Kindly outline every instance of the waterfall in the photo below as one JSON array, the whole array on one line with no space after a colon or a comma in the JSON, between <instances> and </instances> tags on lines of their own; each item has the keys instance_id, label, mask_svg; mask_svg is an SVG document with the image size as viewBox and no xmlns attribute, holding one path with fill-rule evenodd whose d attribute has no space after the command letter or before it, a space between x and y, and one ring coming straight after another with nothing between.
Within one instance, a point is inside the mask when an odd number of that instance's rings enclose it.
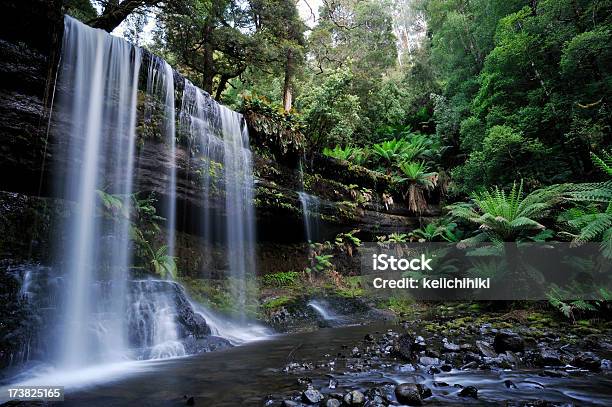
<instances>
[{"instance_id":1,"label":"waterfall","mask_svg":"<svg viewBox=\"0 0 612 407\"><path fill-rule=\"evenodd\" d=\"M152 116L155 109L155 101L159 99L163 102L163 108L161 113L163 116L163 124L162 129L164 141L169 145L169 154L168 167L166 171L167 178L166 199L164 206L163 215L166 219L167 223L167 236L166 241L167 251L170 256L175 256L176 202L176 142L175 125L176 121L175 114L175 101L174 78L173 71L169 64L164 60L160 58L152 56L149 65L147 81L147 99L148 103L145 107L145 119L150 125L153 120Z\"/></svg>"},{"instance_id":2,"label":"waterfall","mask_svg":"<svg viewBox=\"0 0 612 407\"><path fill-rule=\"evenodd\" d=\"M205 240L210 243L222 241L227 249L228 274L233 299L238 313L243 314L247 299L246 281L255 274L253 185L252 160L247 129L243 117L239 114L217 103L208 95L196 87L190 81L185 80L180 120L181 128L195 145L196 159L201 168L203 203L202 223ZM214 224L213 220L221 209L218 201L224 199L225 225Z\"/></svg>"},{"instance_id":3,"label":"waterfall","mask_svg":"<svg viewBox=\"0 0 612 407\"><path fill-rule=\"evenodd\" d=\"M320 203L318 198L305 192L301 191L298 194L302 209L303 214L304 226L306 234L306 240L310 243L319 236L319 213Z\"/></svg>"},{"instance_id":4,"label":"waterfall","mask_svg":"<svg viewBox=\"0 0 612 407\"><path fill-rule=\"evenodd\" d=\"M58 321L64 333L57 347L60 366L73 368L96 362L123 359L127 353L127 334L123 314L125 307L127 272L130 260L129 226L134 160L137 86L142 52L123 40L86 26L66 16L60 75L60 93L57 105L58 115L69 118L70 127L67 131L66 148L58 154L65 156L59 162L69 163L60 193L67 200L76 202L76 215L64 225L64 232L67 237L66 248L59 256L66 278L62 318ZM113 223L97 215L96 205L100 191L120 195L120 214ZM101 296L99 281L109 282L105 290L112 300Z\"/></svg>"},{"instance_id":5,"label":"waterfall","mask_svg":"<svg viewBox=\"0 0 612 407\"><path fill-rule=\"evenodd\" d=\"M147 59L142 50L101 30L94 29L66 16L54 111L56 195L67 204L54 245L54 266L47 269L26 269L15 272L21 287L20 296L40 319L21 350L12 355L16 364L37 360L50 363L53 376L67 375L79 382L77 371L90 371L102 376L103 366L110 366L111 373L127 361L176 357L209 350L210 335L226 336L234 344L266 336L268 331L243 319L248 293L246 281L255 274L254 236L253 167L246 124L243 116L221 105L185 79L179 118L179 129L175 128L175 73L165 60L149 55ZM190 143L190 164L196 159L202 185L202 231L207 243L225 247L228 278L239 318L229 321L190 301L181 285L171 280L134 280L131 271L134 266L132 240L135 186L141 184L136 168L137 145L151 128L159 130L165 143L160 171L164 185L161 215L166 218L168 255L176 256L177 192L177 133ZM141 65L147 65L143 80L139 81ZM144 111L139 110L140 96L144 96ZM227 342L214 338L217 347Z\"/></svg>"}]
</instances>

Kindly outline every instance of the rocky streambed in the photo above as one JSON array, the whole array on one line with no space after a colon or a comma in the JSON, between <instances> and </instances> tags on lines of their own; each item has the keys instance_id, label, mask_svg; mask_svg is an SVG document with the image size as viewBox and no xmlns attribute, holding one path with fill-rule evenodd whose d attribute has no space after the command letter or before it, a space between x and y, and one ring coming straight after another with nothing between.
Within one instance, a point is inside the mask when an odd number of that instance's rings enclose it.
<instances>
[{"instance_id":1,"label":"rocky streambed","mask_svg":"<svg viewBox=\"0 0 612 407\"><path fill-rule=\"evenodd\" d=\"M485 315L481 317L459 316L440 316L425 320L410 320L394 326L365 327L353 328L355 333L364 333L363 337L340 345L340 351L330 349L319 358L295 358L283 368L287 375L295 378L296 387L303 387L284 394L273 394L265 405L288 406L317 405L329 407L352 406L424 405L460 405L464 404L534 406L612 405L612 346L608 329L598 330L583 322L582 326L559 324L544 314L520 312Z\"/></svg>"},{"instance_id":2,"label":"rocky streambed","mask_svg":"<svg viewBox=\"0 0 612 407\"><path fill-rule=\"evenodd\" d=\"M480 312L468 308L462 313L438 308L414 316L402 322L386 322L318 329L314 331L279 335L227 349L193 356L146 363L138 369L108 382L100 382L77 388L67 385L67 397L61 406L108 406L139 405L162 406L317 406L462 405L553 406L612 405L612 388L610 324L584 322L569 325L545 313L529 311L497 312Z\"/></svg>"}]
</instances>

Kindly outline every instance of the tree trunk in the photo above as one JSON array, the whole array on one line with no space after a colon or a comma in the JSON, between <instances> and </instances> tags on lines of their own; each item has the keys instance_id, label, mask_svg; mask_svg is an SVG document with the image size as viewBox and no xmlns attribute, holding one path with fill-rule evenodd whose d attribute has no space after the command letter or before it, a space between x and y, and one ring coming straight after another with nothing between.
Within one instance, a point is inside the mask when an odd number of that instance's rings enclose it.
<instances>
[{"instance_id":1,"label":"tree trunk","mask_svg":"<svg viewBox=\"0 0 612 407\"><path fill-rule=\"evenodd\" d=\"M202 73L203 77L202 84L202 89L211 94L213 90L213 81L215 73L214 68L214 62L213 57L214 49L212 36L213 26L211 19L208 17L204 29L204 51L203 60L204 58Z\"/></svg>"},{"instance_id":2,"label":"tree trunk","mask_svg":"<svg viewBox=\"0 0 612 407\"><path fill-rule=\"evenodd\" d=\"M220 102L220 98L230 78L228 75L221 75L221 77L218 85L216 90L214 99Z\"/></svg>"},{"instance_id":3,"label":"tree trunk","mask_svg":"<svg viewBox=\"0 0 612 407\"><path fill-rule=\"evenodd\" d=\"M283 106L285 111L288 112L292 109L292 85L293 63L293 58L292 51L290 48L287 52L287 58L285 68L285 74L283 92Z\"/></svg>"}]
</instances>

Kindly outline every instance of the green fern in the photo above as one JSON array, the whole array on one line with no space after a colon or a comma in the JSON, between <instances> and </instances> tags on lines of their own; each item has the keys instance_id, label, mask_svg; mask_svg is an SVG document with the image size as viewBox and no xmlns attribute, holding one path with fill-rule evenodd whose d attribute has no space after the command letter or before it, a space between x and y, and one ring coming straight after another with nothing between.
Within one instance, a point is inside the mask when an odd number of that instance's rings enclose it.
<instances>
[{"instance_id":1,"label":"green fern","mask_svg":"<svg viewBox=\"0 0 612 407\"><path fill-rule=\"evenodd\" d=\"M175 258L167 254L168 248L166 245L163 245L155 251L151 250L152 257L150 261L153 271L157 274L162 278L166 278L168 275L172 278L176 278L177 274L177 266L175 260Z\"/></svg>"},{"instance_id":2,"label":"green fern","mask_svg":"<svg viewBox=\"0 0 612 407\"><path fill-rule=\"evenodd\" d=\"M602 151L601 157L591 152L591 158L595 166L601 169L603 172L612 177L612 154L606 151Z\"/></svg>"},{"instance_id":3,"label":"green fern","mask_svg":"<svg viewBox=\"0 0 612 407\"><path fill-rule=\"evenodd\" d=\"M572 239L575 244L582 244L586 242L597 241L601 241L601 252L607 258L612 258L612 202L610 202L604 212L600 212L593 209L588 210L574 208L565 212L559 217L559 221L569 226L570 230L568 234Z\"/></svg>"},{"instance_id":4,"label":"green fern","mask_svg":"<svg viewBox=\"0 0 612 407\"><path fill-rule=\"evenodd\" d=\"M518 239L526 238L545 229L544 225L536 221L545 217L555 204L559 202L559 187L553 188L540 189L524 196L523 191L523 181L518 184L514 183L510 191L506 193L503 189L496 187L491 190L473 194L473 204L457 204L447 207L452 217L478 225L478 231L476 236L470 239L464 239L462 243L479 243L484 241L503 242L514 241Z\"/></svg>"},{"instance_id":5,"label":"green fern","mask_svg":"<svg viewBox=\"0 0 612 407\"><path fill-rule=\"evenodd\" d=\"M323 154L330 157L335 158L340 160L349 161L355 164L362 165L366 162L369 156L369 150L358 147L347 146L343 148L339 146L335 146L334 149L326 148L323 149Z\"/></svg>"}]
</instances>

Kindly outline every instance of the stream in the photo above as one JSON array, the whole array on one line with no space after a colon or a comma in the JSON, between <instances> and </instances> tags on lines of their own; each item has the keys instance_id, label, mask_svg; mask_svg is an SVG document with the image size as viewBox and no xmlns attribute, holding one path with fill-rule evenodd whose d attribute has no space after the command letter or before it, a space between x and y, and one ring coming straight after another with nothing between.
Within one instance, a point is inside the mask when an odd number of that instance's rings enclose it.
<instances>
[{"instance_id":1,"label":"stream","mask_svg":"<svg viewBox=\"0 0 612 407\"><path fill-rule=\"evenodd\" d=\"M559 378L538 376L535 370L456 370L431 375L424 369L399 362L369 361L366 368L360 368L358 359L336 356L349 354L354 344L362 343L365 334L382 335L390 328L396 330L398 325L364 325L322 329L312 332L273 336L265 340L252 342L230 349L181 358L146 362L122 379L69 391L63 406L116 406L121 405L182 406L191 396L195 405L205 406L270 405L281 405L283 400L300 394L309 382L324 395L332 393L343 393L355 389L364 391L375 386L392 395L394 386L399 383L417 381L432 390L433 395L423 402L427 405L455 405L459 404L496 405L506 401L527 401L544 400L555 405L612 405L612 376L608 373L590 373L582 372ZM459 397L455 384L475 386L478 390L478 399ZM313 367L303 371L284 368L291 364ZM328 388L330 377L338 382L334 389ZM509 379L515 385L509 388L504 383Z\"/></svg>"}]
</instances>

